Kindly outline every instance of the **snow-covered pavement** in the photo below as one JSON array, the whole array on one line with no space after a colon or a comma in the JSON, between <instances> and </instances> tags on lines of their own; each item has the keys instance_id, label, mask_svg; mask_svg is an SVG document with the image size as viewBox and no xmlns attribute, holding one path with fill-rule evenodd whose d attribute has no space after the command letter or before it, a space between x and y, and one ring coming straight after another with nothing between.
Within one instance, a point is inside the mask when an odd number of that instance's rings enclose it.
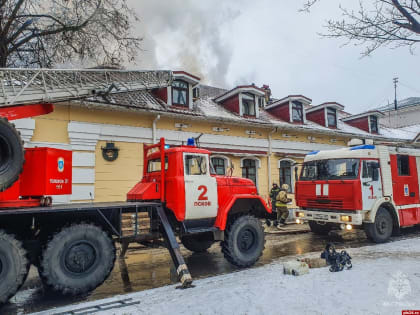
<instances>
[{"instance_id":1,"label":"snow-covered pavement","mask_svg":"<svg viewBox=\"0 0 420 315\"><path fill-rule=\"evenodd\" d=\"M401 314L401 310L420 310L420 237L381 245L377 245L347 250L353 258L353 269L335 273L329 272L328 268L311 269L309 274L298 277L284 275L282 261L278 261L261 267L195 281L196 288L184 290L176 290L174 285L135 293L117 296L112 298L45 311L37 314L54 314L74 310L76 315L78 309L100 305L104 308L113 306L103 304L123 300L133 305L101 311L94 314L257 314ZM303 257L318 257L320 253L314 253Z\"/></svg>"}]
</instances>

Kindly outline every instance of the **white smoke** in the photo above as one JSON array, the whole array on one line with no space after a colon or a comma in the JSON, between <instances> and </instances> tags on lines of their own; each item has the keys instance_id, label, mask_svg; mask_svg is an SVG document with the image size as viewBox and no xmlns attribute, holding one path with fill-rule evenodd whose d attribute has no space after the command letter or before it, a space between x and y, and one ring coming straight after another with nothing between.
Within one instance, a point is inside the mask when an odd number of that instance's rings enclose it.
<instances>
[{"instance_id":1,"label":"white smoke","mask_svg":"<svg viewBox=\"0 0 420 315\"><path fill-rule=\"evenodd\" d=\"M200 77L204 83L220 86L226 86L226 77L232 57L232 50L228 37L224 36L223 29L228 27L240 14L238 10L232 8L228 1L203 1L185 0L153 1L143 0L139 1L129 0L129 5L136 10L140 18L140 22L135 25L137 35L143 36L143 50L139 52L137 66L146 69L157 68L175 70L184 70Z\"/></svg>"}]
</instances>

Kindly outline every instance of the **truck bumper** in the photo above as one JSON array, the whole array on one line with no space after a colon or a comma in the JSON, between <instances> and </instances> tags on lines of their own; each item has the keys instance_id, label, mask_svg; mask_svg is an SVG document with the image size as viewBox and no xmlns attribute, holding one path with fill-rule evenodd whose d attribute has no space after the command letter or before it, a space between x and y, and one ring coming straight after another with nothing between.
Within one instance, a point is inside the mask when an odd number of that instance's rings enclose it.
<instances>
[{"instance_id":1,"label":"truck bumper","mask_svg":"<svg viewBox=\"0 0 420 315\"><path fill-rule=\"evenodd\" d=\"M362 211L356 211L350 213L346 211L340 212L333 212L318 210L304 210L298 209L300 210L296 210L294 214L296 219L307 221L314 221L334 223L341 224L362 225L363 221L363 215Z\"/></svg>"}]
</instances>

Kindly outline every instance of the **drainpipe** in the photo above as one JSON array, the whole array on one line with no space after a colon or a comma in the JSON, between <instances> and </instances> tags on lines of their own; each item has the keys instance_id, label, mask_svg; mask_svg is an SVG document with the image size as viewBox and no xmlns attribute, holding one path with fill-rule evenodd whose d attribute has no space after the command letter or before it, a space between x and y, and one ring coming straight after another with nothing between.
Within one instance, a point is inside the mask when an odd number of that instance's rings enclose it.
<instances>
[{"instance_id":1,"label":"drainpipe","mask_svg":"<svg viewBox=\"0 0 420 315\"><path fill-rule=\"evenodd\" d=\"M152 132L153 144L156 144L157 143L156 138L156 124L159 119L160 121L160 115L157 115L155 119L153 121L152 128Z\"/></svg>"},{"instance_id":2,"label":"drainpipe","mask_svg":"<svg viewBox=\"0 0 420 315\"><path fill-rule=\"evenodd\" d=\"M267 154L268 160L268 190L270 191L272 177L271 179L271 163L272 145L272 134L276 132L277 131L277 127L276 127L269 132L268 137L268 146L269 144L268 151L268 156Z\"/></svg>"}]
</instances>

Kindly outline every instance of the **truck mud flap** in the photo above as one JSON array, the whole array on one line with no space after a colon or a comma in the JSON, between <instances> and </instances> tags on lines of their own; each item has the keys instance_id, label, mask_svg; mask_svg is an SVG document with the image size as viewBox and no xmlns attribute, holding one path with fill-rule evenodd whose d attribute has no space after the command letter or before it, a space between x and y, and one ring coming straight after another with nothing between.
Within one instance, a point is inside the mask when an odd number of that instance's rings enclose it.
<instances>
[{"instance_id":1,"label":"truck mud flap","mask_svg":"<svg viewBox=\"0 0 420 315\"><path fill-rule=\"evenodd\" d=\"M177 241L174 233L168 219L162 206L157 206L156 209L163 227L163 233L166 240L168 244L168 248L177 272L178 277L182 285L178 287L183 289L193 287L192 282L192 278L187 266L181 254L179 245Z\"/></svg>"}]
</instances>

